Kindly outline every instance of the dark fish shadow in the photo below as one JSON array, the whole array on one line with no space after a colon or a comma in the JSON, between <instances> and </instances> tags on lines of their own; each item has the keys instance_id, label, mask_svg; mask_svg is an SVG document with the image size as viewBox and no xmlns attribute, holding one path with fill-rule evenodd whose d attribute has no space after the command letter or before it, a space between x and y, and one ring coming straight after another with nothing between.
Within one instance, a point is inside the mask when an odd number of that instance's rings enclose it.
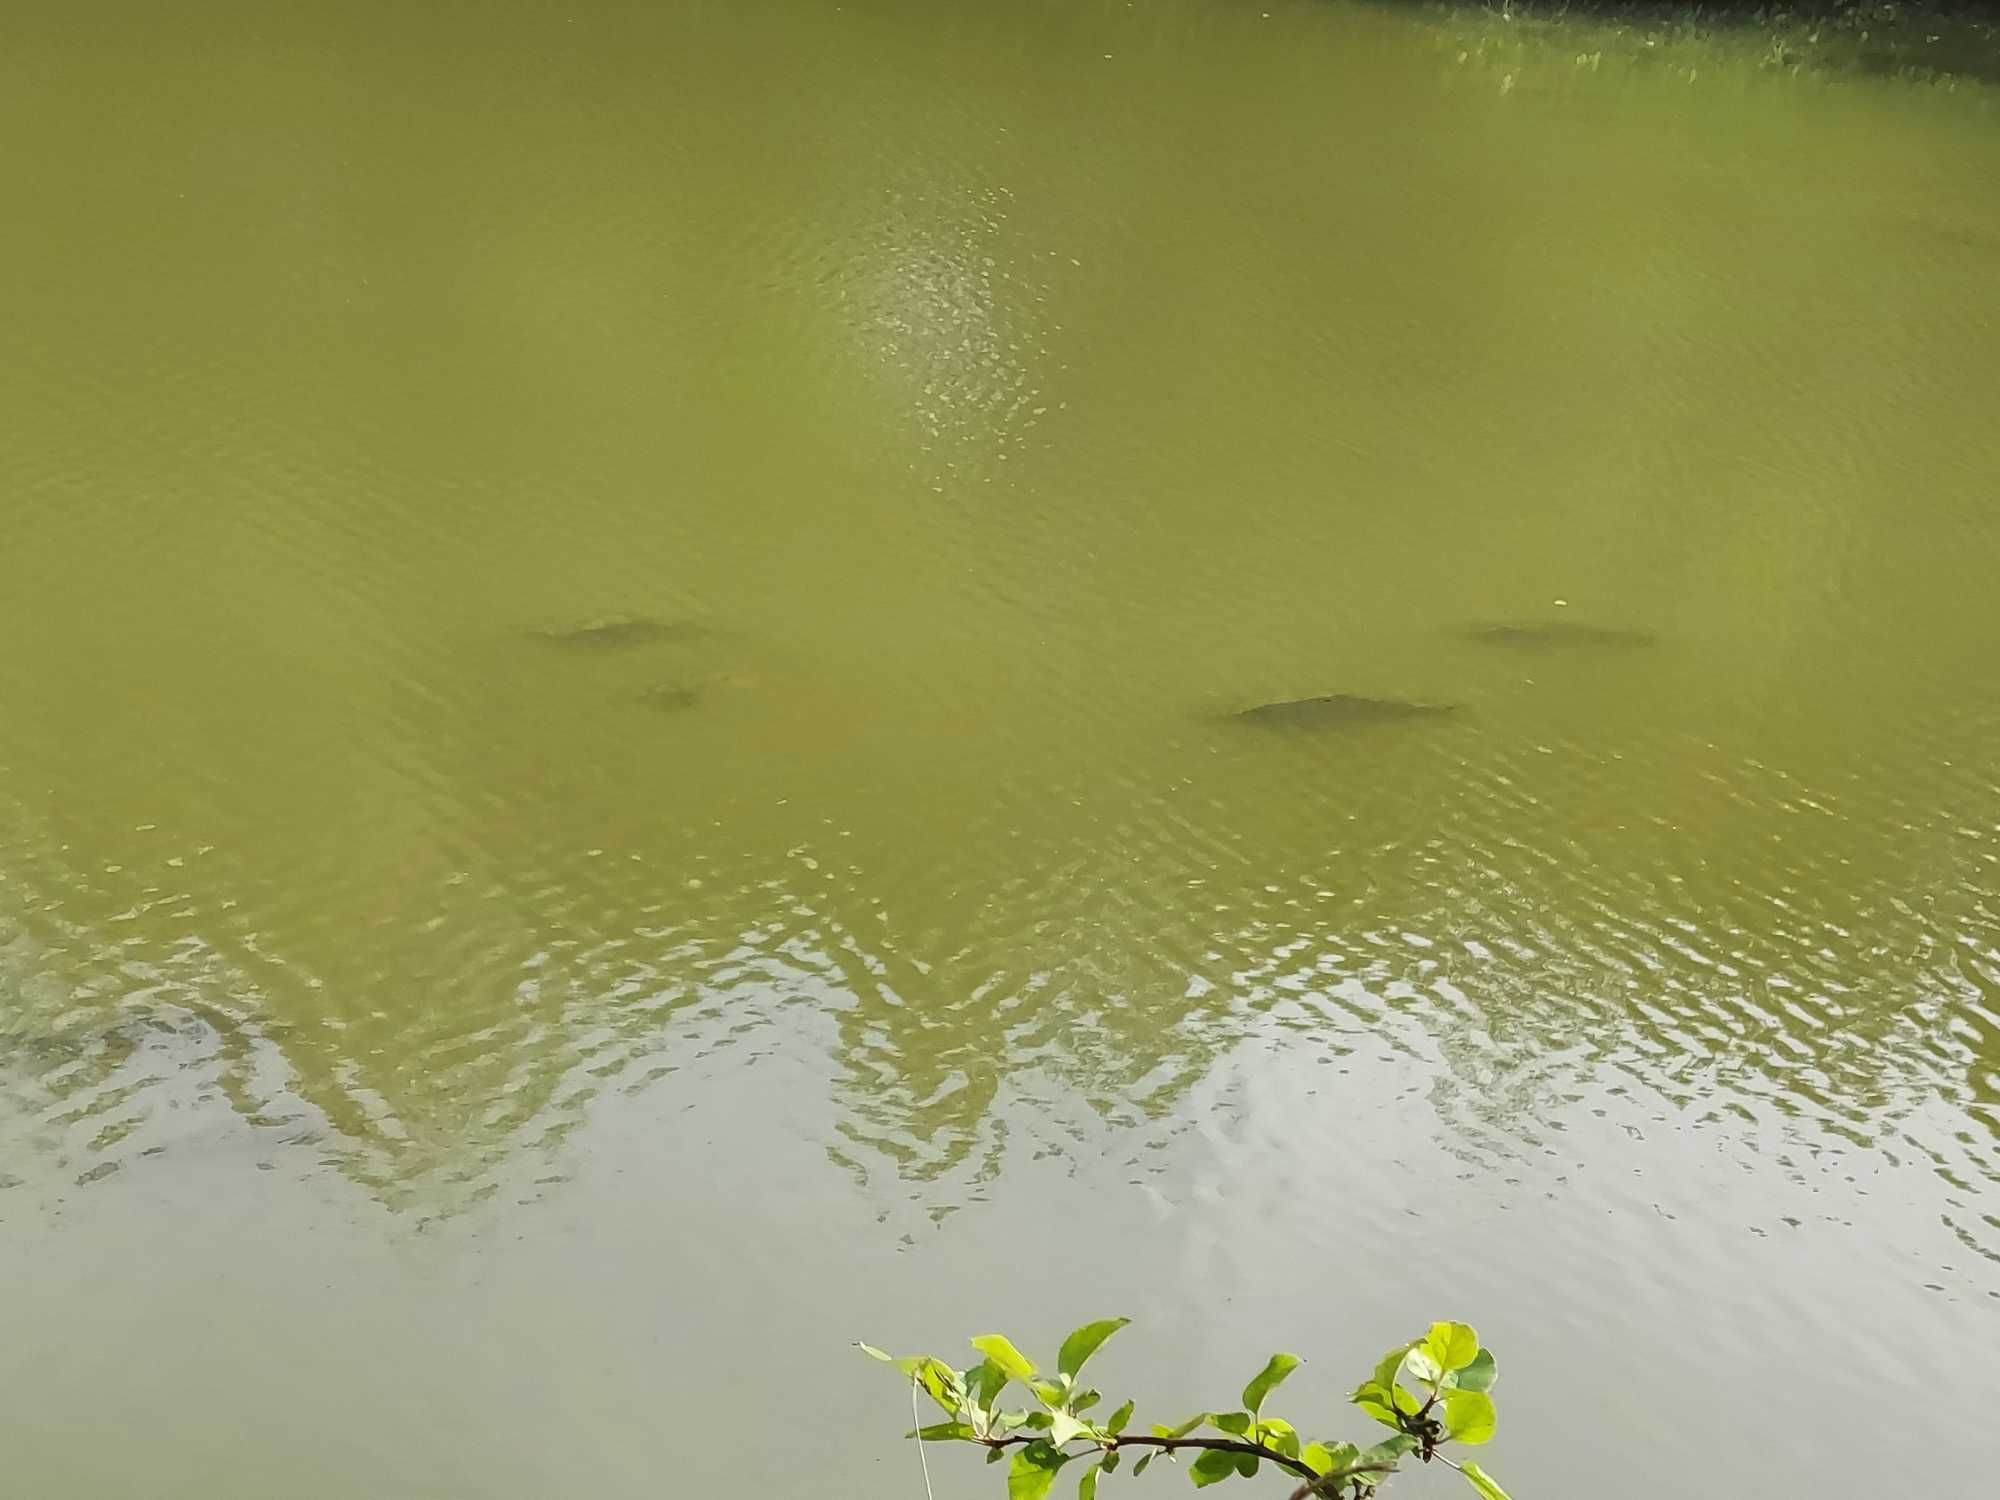
<instances>
[{"instance_id":1,"label":"dark fish shadow","mask_svg":"<svg viewBox=\"0 0 2000 1500\"><path fill-rule=\"evenodd\" d=\"M645 690L641 695L643 701L651 707L664 713L679 714L693 711L701 707L708 697L708 685L700 683L663 683Z\"/></svg>"},{"instance_id":2,"label":"dark fish shadow","mask_svg":"<svg viewBox=\"0 0 2000 1500\"><path fill-rule=\"evenodd\" d=\"M1447 717L1460 711L1456 704L1337 694L1266 703L1228 714L1225 721L1263 729L1283 731L1336 731Z\"/></svg>"},{"instance_id":3,"label":"dark fish shadow","mask_svg":"<svg viewBox=\"0 0 2000 1500\"><path fill-rule=\"evenodd\" d=\"M1461 638L1481 644L1517 650L1544 650L1602 648L1630 649L1658 645L1658 638L1648 631L1596 625L1581 621L1544 620L1540 621L1482 622L1458 627L1453 633Z\"/></svg>"},{"instance_id":4,"label":"dark fish shadow","mask_svg":"<svg viewBox=\"0 0 2000 1500\"><path fill-rule=\"evenodd\" d=\"M564 625L536 628L530 632L531 637L553 647L586 652L609 652L656 645L691 644L717 639L723 632L714 627L693 621L663 619L645 616L615 616Z\"/></svg>"}]
</instances>

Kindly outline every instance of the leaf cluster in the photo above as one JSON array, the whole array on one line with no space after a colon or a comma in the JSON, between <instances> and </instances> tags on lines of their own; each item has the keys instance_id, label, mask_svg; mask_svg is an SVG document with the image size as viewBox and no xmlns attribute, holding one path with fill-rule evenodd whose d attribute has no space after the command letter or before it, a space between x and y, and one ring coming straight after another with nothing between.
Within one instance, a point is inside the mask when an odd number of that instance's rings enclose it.
<instances>
[{"instance_id":1,"label":"leaf cluster","mask_svg":"<svg viewBox=\"0 0 2000 1500\"><path fill-rule=\"evenodd\" d=\"M1111 1317L1085 1324L1062 1341L1053 1372L1040 1368L1003 1334L986 1334L970 1340L979 1362L959 1368L928 1354L896 1358L863 1343L863 1352L896 1368L941 1410L944 1420L920 1427L910 1435L924 1442L966 1442L985 1448L989 1464L1007 1461L1008 1500L1044 1500L1066 1467L1077 1464L1079 1500L1095 1500L1100 1480L1131 1459L1130 1474L1141 1474L1159 1457L1175 1463L1186 1454L1188 1475L1197 1488L1275 1468L1297 1480L1291 1500L1370 1500L1403 1460L1440 1461L1462 1473L1482 1500L1510 1500L1505 1491L1475 1463L1446 1456L1445 1447L1484 1445L1495 1432L1496 1360L1467 1323L1434 1322L1426 1333L1387 1352L1349 1400L1392 1433L1369 1446L1329 1438L1308 1439L1293 1422L1266 1411L1267 1400L1302 1362L1295 1354L1274 1353L1243 1389L1236 1407L1198 1413L1176 1424L1133 1425L1134 1403L1128 1399L1100 1417L1103 1393L1081 1379L1085 1363L1130 1320ZM1007 1399L1017 1386L1033 1399L1014 1406Z\"/></svg>"}]
</instances>

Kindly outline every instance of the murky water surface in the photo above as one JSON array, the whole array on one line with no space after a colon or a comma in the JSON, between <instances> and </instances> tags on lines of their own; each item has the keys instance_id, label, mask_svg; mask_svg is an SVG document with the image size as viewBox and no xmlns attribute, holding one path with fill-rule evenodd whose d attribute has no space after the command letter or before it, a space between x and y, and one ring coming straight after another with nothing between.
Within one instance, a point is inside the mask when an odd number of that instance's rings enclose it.
<instances>
[{"instance_id":1,"label":"murky water surface","mask_svg":"<svg viewBox=\"0 0 2000 1500\"><path fill-rule=\"evenodd\" d=\"M940 1345L995 1323L1043 1340L1105 1311L1138 1317L1103 1369L1157 1406L1216 1399L1170 1371L1308 1351L1292 1411L1345 1431L1338 1397L1381 1345L1440 1314L1476 1320L1508 1367L1493 1467L1523 1498L1668 1497L1691 1451L1731 1494L1973 1494L1991 1475L1958 1405L2000 1399L2000 426L2000 110L1986 87L1774 65L1755 39L1665 39L1335 4L579 4L10 8L0 34L0 953L0 1491L45 1497L917 1495L900 1394L843 1344ZM941 1496L993 1494L993 1470L934 1461Z\"/></svg>"}]
</instances>

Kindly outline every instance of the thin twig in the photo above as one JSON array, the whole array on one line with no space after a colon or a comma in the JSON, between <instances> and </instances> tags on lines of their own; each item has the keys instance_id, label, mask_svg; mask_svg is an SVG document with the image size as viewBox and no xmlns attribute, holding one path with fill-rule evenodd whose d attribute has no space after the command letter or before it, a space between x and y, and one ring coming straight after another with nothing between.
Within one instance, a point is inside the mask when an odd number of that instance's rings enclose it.
<instances>
[{"instance_id":1,"label":"thin twig","mask_svg":"<svg viewBox=\"0 0 2000 1500\"><path fill-rule=\"evenodd\" d=\"M1397 1468L1396 1463L1379 1461L1359 1464L1306 1481L1294 1491L1289 1500L1311 1500L1315 1496L1330 1496L1352 1476L1370 1473L1395 1473Z\"/></svg>"},{"instance_id":2,"label":"thin twig","mask_svg":"<svg viewBox=\"0 0 2000 1500\"><path fill-rule=\"evenodd\" d=\"M1293 1500L1311 1495L1321 1482L1334 1476L1321 1476L1307 1465L1265 1446L1235 1439L1197 1437L1167 1438L1135 1434L1117 1434L1097 1444L1108 1452L1123 1448L1145 1447L1170 1452L1187 1449L1243 1454L1269 1461L1308 1481L1294 1495ZM997 1449L1026 1445L1045 1440L1039 1433L979 1440L987 1447ZM1358 1463L1338 1472L1341 1477L1364 1473L1391 1473L1397 1468L1394 1462Z\"/></svg>"},{"instance_id":3,"label":"thin twig","mask_svg":"<svg viewBox=\"0 0 2000 1500\"><path fill-rule=\"evenodd\" d=\"M1231 1439L1189 1438L1164 1438L1131 1434L1119 1434L1098 1443L1108 1451L1129 1447L1147 1447L1170 1452L1183 1449L1198 1449L1248 1455L1273 1462L1293 1473L1310 1479L1318 1477L1309 1467L1269 1448L1253 1443ZM992 1448L1006 1448L1045 1440L1039 1432L998 1439L986 1439L985 1445Z\"/></svg>"},{"instance_id":4,"label":"thin twig","mask_svg":"<svg viewBox=\"0 0 2000 1500\"><path fill-rule=\"evenodd\" d=\"M928 1468L927 1455L924 1442L920 1438L917 1444L925 1487L927 1500L935 1500ZM918 1401L919 1379L913 1373L911 1381L913 1426L921 1430L922 1424Z\"/></svg>"}]
</instances>

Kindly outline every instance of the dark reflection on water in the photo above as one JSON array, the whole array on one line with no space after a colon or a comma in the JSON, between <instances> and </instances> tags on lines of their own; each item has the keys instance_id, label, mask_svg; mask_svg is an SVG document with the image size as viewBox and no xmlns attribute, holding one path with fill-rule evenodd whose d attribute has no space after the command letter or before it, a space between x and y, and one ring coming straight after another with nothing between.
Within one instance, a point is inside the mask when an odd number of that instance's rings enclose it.
<instances>
[{"instance_id":1,"label":"dark reflection on water","mask_svg":"<svg viewBox=\"0 0 2000 1500\"><path fill-rule=\"evenodd\" d=\"M1918 1154L1965 1194L1952 1225L1985 1258L2000 1251L1975 1201L1993 1185L1999 939L1982 830L1895 804L1870 806L1871 777L1816 785L1668 737L1619 749L1460 738L1429 753L1246 747L1218 725L1216 740L1183 746L1166 785L1015 786L982 811L959 797L946 840L924 838L901 808L890 827L816 828L773 807L747 849L711 829L573 853L563 865L405 875L358 940L306 910L278 906L232 923L261 894L225 872L198 896L69 870L60 896L14 882L3 954L10 996L4 1090L33 1177L86 1181L187 1147L174 1116L184 1105L227 1104L277 1156L308 1151L395 1203L435 1209L488 1196L518 1153L551 1163L602 1089L673 1089L682 1031L701 1035L709 1066L754 1088L760 1058L807 1037L840 1106L830 1157L862 1177L922 1183L921 1201L947 1210L999 1176L1010 1153L1092 1151L1101 1137L1185 1129L1181 1103L1223 1053L1263 1036L1340 1059L1425 1037L1434 1042L1440 1128L1477 1153L1527 1152L1587 1081L1617 1078L1702 1122L1788 1122L1801 1137ZM1971 1136L1911 1139L1898 1124L1927 1100L1960 1107Z\"/></svg>"}]
</instances>

